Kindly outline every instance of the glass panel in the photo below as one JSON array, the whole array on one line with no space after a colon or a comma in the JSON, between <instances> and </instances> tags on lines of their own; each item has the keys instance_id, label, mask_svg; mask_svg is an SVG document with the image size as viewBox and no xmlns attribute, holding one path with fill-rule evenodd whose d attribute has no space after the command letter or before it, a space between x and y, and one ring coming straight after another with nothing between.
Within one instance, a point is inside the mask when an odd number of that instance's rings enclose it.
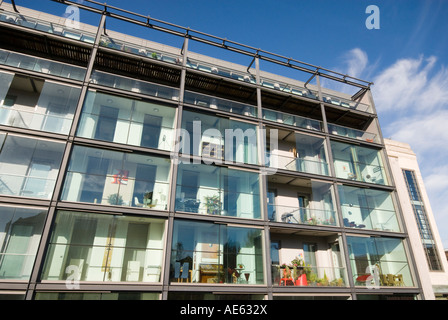
<instances>
[{"instance_id":1,"label":"glass panel","mask_svg":"<svg viewBox=\"0 0 448 320\"><path fill-rule=\"evenodd\" d=\"M129 78L123 77L94 70L91 77L91 82L94 84L98 84L103 86L110 87L142 94L156 97L166 99L177 101L179 100L179 90L175 88L170 87L147 82Z\"/></svg>"},{"instance_id":2,"label":"glass panel","mask_svg":"<svg viewBox=\"0 0 448 320\"><path fill-rule=\"evenodd\" d=\"M256 125L214 116L187 111L184 111L182 119L182 126L188 139L182 139L183 143L181 147L183 153L196 155L212 159L203 161L222 163L223 158L227 162L239 162L253 164L257 164L257 127Z\"/></svg>"},{"instance_id":3,"label":"glass panel","mask_svg":"<svg viewBox=\"0 0 448 320\"><path fill-rule=\"evenodd\" d=\"M296 115L289 114L278 111L275 111L267 109L263 109L263 119L285 124L305 129L313 130L318 131L322 131L322 122L317 120L307 118Z\"/></svg>"},{"instance_id":4,"label":"glass panel","mask_svg":"<svg viewBox=\"0 0 448 320\"><path fill-rule=\"evenodd\" d=\"M383 237L367 238L363 237L347 236L349 254L355 285L372 287L387 286L413 286L413 282L403 244L401 239Z\"/></svg>"},{"instance_id":5,"label":"glass panel","mask_svg":"<svg viewBox=\"0 0 448 320\"><path fill-rule=\"evenodd\" d=\"M333 124L328 124L328 129L331 134L338 135L351 138L365 141L370 142L374 142L378 143L380 142L377 135L372 133L366 132L361 130L357 130L352 128L345 127Z\"/></svg>"},{"instance_id":6,"label":"glass panel","mask_svg":"<svg viewBox=\"0 0 448 320\"><path fill-rule=\"evenodd\" d=\"M322 138L296 133L283 131L279 133L290 136L286 139L279 139L277 148L268 150L266 152L266 164L267 166L284 170L303 172L322 175L327 175L329 174L326 156L324 139Z\"/></svg>"},{"instance_id":7,"label":"glass panel","mask_svg":"<svg viewBox=\"0 0 448 320\"><path fill-rule=\"evenodd\" d=\"M333 200L333 189L331 184L322 182L303 179L292 180L289 178L285 178L276 175L268 176L268 188L276 190L274 201L268 201L269 221L314 225L337 225L336 213L334 209Z\"/></svg>"},{"instance_id":8,"label":"glass panel","mask_svg":"<svg viewBox=\"0 0 448 320\"><path fill-rule=\"evenodd\" d=\"M2 99L0 106L0 124L64 134L68 134L72 123L73 116L80 94L80 89L48 81L16 75L10 83L9 89L5 87L6 96Z\"/></svg>"},{"instance_id":9,"label":"glass panel","mask_svg":"<svg viewBox=\"0 0 448 320\"><path fill-rule=\"evenodd\" d=\"M37 251L41 236L44 222L47 214L46 210L22 208L14 207L0 206L0 279L5 279L28 280L31 274L32 269Z\"/></svg>"},{"instance_id":10,"label":"glass panel","mask_svg":"<svg viewBox=\"0 0 448 320\"><path fill-rule=\"evenodd\" d=\"M175 210L177 211L216 215L233 216L243 218L261 219L260 205L259 182L259 177L257 173L217 167L209 165L199 164L179 164L176 194L176 205Z\"/></svg>"},{"instance_id":11,"label":"glass panel","mask_svg":"<svg viewBox=\"0 0 448 320\"><path fill-rule=\"evenodd\" d=\"M384 185L388 184L381 156L380 151L376 149L358 146L337 142L331 141L331 146L333 154L334 164L337 178L340 178L354 180L371 183Z\"/></svg>"},{"instance_id":12,"label":"glass panel","mask_svg":"<svg viewBox=\"0 0 448 320\"><path fill-rule=\"evenodd\" d=\"M64 149L64 144L51 141L34 139L8 135L1 149L0 156L0 194L41 198L46 199L50 199L53 191Z\"/></svg>"},{"instance_id":13,"label":"glass panel","mask_svg":"<svg viewBox=\"0 0 448 320\"><path fill-rule=\"evenodd\" d=\"M233 101L228 100L205 95L192 92L186 91L184 97L184 102L187 103L199 106L206 107L213 109L217 109L223 111L234 113L247 116L256 117L257 115L257 108L254 106Z\"/></svg>"},{"instance_id":14,"label":"glass panel","mask_svg":"<svg viewBox=\"0 0 448 320\"><path fill-rule=\"evenodd\" d=\"M49 249L46 259L42 277L45 280L105 281L128 282L160 282L161 268L163 254L165 220L152 218L115 216L86 213L60 211L57 215L54 232L52 232Z\"/></svg>"},{"instance_id":15,"label":"glass panel","mask_svg":"<svg viewBox=\"0 0 448 320\"><path fill-rule=\"evenodd\" d=\"M256 229L231 227L209 223L182 221L177 220L174 224L172 255L170 271L170 277L172 282L206 283L213 284L221 283L240 284L264 284L261 230Z\"/></svg>"},{"instance_id":16,"label":"glass panel","mask_svg":"<svg viewBox=\"0 0 448 320\"><path fill-rule=\"evenodd\" d=\"M359 188L340 185L338 188L342 211L343 215L344 227L390 231L400 231L391 193L387 191Z\"/></svg>"},{"instance_id":17,"label":"glass panel","mask_svg":"<svg viewBox=\"0 0 448 320\"><path fill-rule=\"evenodd\" d=\"M323 101L327 103L351 109L355 109L357 110L371 113L372 112L370 106L366 104L351 100L324 93L323 96Z\"/></svg>"},{"instance_id":18,"label":"glass panel","mask_svg":"<svg viewBox=\"0 0 448 320\"><path fill-rule=\"evenodd\" d=\"M167 210L167 196L169 189L170 160L164 158L119 152L85 147L75 146L73 150L64 184L61 200L85 202L112 205L140 207L150 209Z\"/></svg>"}]
</instances>

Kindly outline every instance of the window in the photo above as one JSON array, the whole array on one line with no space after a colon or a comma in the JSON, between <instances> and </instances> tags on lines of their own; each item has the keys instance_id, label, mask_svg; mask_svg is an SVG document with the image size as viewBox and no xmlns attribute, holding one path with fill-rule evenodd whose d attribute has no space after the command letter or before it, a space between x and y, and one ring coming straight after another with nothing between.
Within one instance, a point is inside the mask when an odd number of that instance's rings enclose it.
<instances>
[{"instance_id":1,"label":"window","mask_svg":"<svg viewBox=\"0 0 448 320\"><path fill-rule=\"evenodd\" d=\"M331 141L331 146L333 154L334 165L336 173L336 177L346 179L371 183L376 184L387 185L388 183L383 165L382 158L379 150L365 147L357 146L339 142Z\"/></svg>"},{"instance_id":2,"label":"window","mask_svg":"<svg viewBox=\"0 0 448 320\"><path fill-rule=\"evenodd\" d=\"M68 134L72 123L74 112L76 108L80 94L80 88L64 85L47 80L43 80L31 77L0 72L0 124L11 126L45 131L63 134Z\"/></svg>"},{"instance_id":3,"label":"window","mask_svg":"<svg viewBox=\"0 0 448 320\"><path fill-rule=\"evenodd\" d=\"M257 219L261 219L260 204L259 181L258 173L220 167L202 164L179 164L176 194L176 211L188 212L204 214L232 216L236 217Z\"/></svg>"},{"instance_id":4,"label":"window","mask_svg":"<svg viewBox=\"0 0 448 320\"><path fill-rule=\"evenodd\" d=\"M177 220L174 224L172 253L171 258L170 277L172 282L182 282L218 284L222 283L229 284L264 284L262 245L262 232L258 229L228 226L219 224Z\"/></svg>"},{"instance_id":5,"label":"window","mask_svg":"<svg viewBox=\"0 0 448 320\"><path fill-rule=\"evenodd\" d=\"M423 247L425 251L430 270L437 271L443 270L441 264L437 248L428 218L425 207L415 175L415 172L410 170L403 170L404 179L408 188L408 191L411 202L419 231Z\"/></svg>"},{"instance_id":6,"label":"window","mask_svg":"<svg viewBox=\"0 0 448 320\"><path fill-rule=\"evenodd\" d=\"M347 239L349 255L350 260L355 283L355 285L362 286L413 286L413 282L409 267L407 258L402 240L397 238L379 237L362 237L348 236Z\"/></svg>"},{"instance_id":7,"label":"window","mask_svg":"<svg viewBox=\"0 0 448 320\"><path fill-rule=\"evenodd\" d=\"M103 215L99 214L63 211L59 211L56 218L55 227L52 233L42 276L42 280L64 280L69 279L83 281L147 282L160 282L161 268L163 257L165 220L152 218Z\"/></svg>"},{"instance_id":8,"label":"window","mask_svg":"<svg viewBox=\"0 0 448 320\"><path fill-rule=\"evenodd\" d=\"M170 168L170 160L165 158L126 153L80 146L74 146L65 180L61 200L94 203L107 205L140 207L149 209L166 210Z\"/></svg>"},{"instance_id":9,"label":"window","mask_svg":"<svg viewBox=\"0 0 448 320\"><path fill-rule=\"evenodd\" d=\"M89 91L85 100L78 130L77 135L83 137L157 149L167 150L171 150L173 145L173 132L175 108L156 103L121 97L99 92Z\"/></svg>"},{"instance_id":10,"label":"window","mask_svg":"<svg viewBox=\"0 0 448 320\"><path fill-rule=\"evenodd\" d=\"M344 227L390 231L400 231L396 213L392 198L392 194L387 191L352 187L344 185L339 185L338 188L343 215Z\"/></svg>"},{"instance_id":11,"label":"window","mask_svg":"<svg viewBox=\"0 0 448 320\"><path fill-rule=\"evenodd\" d=\"M46 210L20 207L16 207L0 206L0 279L15 280L29 280L40 240L47 212Z\"/></svg>"},{"instance_id":12,"label":"window","mask_svg":"<svg viewBox=\"0 0 448 320\"><path fill-rule=\"evenodd\" d=\"M4 142L0 147L0 194L9 195L41 198L44 199L50 199L52 195L56 179L58 174L64 148L64 144L47 140L28 138L7 134L0 134Z\"/></svg>"},{"instance_id":13,"label":"window","mask_svg":"<svg viewBox=\"0 0 448 320\"><path fill-rule=\"evenodd\" d=\"M257 126L253 124L205 114L187 111L183 111L182 127L186 132L188 139L184 140L181 151L182 153L200 156L207 158L212 158L209 163L221 161L257 164Z\"/></svg>"}]
</instances>

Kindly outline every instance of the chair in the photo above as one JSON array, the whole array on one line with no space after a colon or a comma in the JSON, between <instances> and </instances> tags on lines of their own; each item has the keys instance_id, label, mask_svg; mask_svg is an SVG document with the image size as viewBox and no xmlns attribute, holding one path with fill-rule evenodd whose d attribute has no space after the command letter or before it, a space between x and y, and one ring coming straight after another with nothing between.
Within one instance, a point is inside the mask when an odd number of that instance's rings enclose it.
<instances>
[{"instance_id":1,"label":"chair","mask_svg":"<svg viewBox=\"0 0 448 320\"><path fill-rule=\"evenodd\" d=\"M134 200L135 206L139 207L143 207L143 204L139 202L138 197L134 197Z\"/></svg>"},{"instance_id":2,"label":"chair","mask_svg":"<svg viewBox=\"0 0 448 320\"><path fill-rule=\"evenodd\" d=\"M287 277L287 273L286 270L283 270L283 276L280 280L279 285L282 286L282 282L284 286L290 285L294 285L294 278L293 280L292 276Z\"/></svg>"},{"instance_id":3,"label":"chair","mask_svg":"<svg viewBox=\"0 0 448 320\"><path fill-rule=\"evenodd\" d=\"M181 270L182 272L180 278L182 283L184 278L185 279L187 283L188 282L189 276L189 262L184 262L182 266L182 270Z\"/></svg>"}]
</instances>

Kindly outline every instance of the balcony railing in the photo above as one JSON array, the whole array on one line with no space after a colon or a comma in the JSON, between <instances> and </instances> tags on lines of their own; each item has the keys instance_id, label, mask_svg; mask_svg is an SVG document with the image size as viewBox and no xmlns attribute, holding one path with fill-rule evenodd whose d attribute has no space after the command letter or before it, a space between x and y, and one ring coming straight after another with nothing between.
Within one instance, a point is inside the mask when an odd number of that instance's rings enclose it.
<instances>
[{"instance_id":1,"label":"balcony railing","mask_svg":"<svg viewBox=\"0 0 448 320\"><path fill-rule=\"evenodd\" d=\"M307 118L299 116L271 110L263 109L263 119L296 127L306 129L317 131L322 131L322 122L317 120Z\"/></svg>"},{"instance_id":2,"label":"balcony railing","mask_svg":"<svg viewBox=\"0 0 448 320\"><path fill-rule=\"evenodd\" d=\"M169 63L174 64L180 65L182 60L180 55L165 52L161 50L151 48L120 40L114 39L110 37L102 36L100 42L100 46L117 50L124 52L131 53L136 55L154 59Z\"/></svg>"},{"instance_id":3,"label":"balcony railing","mask_svg":"<svg viewBox=\"0 0 448 320\"><path fill-rule=\"evenodd\" d=\"M318 100L318 95L317 91L311 90L307 88L304 87L294 86L284 82L279 82L279 81L263 77L261 80L261 86L267 88L294 95L311 99L316 100Z\"/></svg>"},{"instance_id":4,"label":"balcony railing","mask_svg":"<svg viewBox=\"0 0 448 320\"><path fill-rule=\"evenodd\" d=\"M377 135L372 133L367 132L360 130L350 128L333 124L328 124L328 129L330 134L361 140L369 142L372 142L379 143Z\"/></svg>"},{"instance_id":5,"label":"balcony railing","mask_svg":"<svg viewBox=\"0 0 448 320\"><path fill-rule=\"evenodd\" d=\"M272 280L274 286L287 286L310 287L344 287L348 286L348 281L347 283L345 268L341 267L328 267L312 266L298 267L282 265L272 265Z\"/></svg>"},{"instance_id":6,"label":"balcony railing","mask_svg":"<svg viewBox=\"0 0 448 320\"><path fill-rule=\"evenodd\" d=\"M268 215L268 219L273 222L280 222L296 224L315 225L322 225L337 226L336 212L331 210L313 209L294 206L277 205L273 204L267 204Z\"/></svg>"},{"instance_id":7,"label":"balcony railing","mask_svg":"<svg viewBox=\"0 0 448 320\"><path fill-rule=\"evenodd\" d=\"M353 228L364 229L399 232L400 230L397 219L396 212L393 210L377 209L365 208L357 206L351 205L341 205L343 215L344 227Z\"/></svg>"},{"instance_id":8,"label":"balcony railing","mask_svg":"<svg viewBox=\"0 0 448 320\"><path fill-rule=\"evenodd\" d=\"M254 106L237 102L219 98L209 96L188 91L185 91L184 98L184 102L191 104L210 108L242 115L253 117L257 117L257 108Z\"/></svg>"},{"instance_id":9,"label":"balcony railing","mask_svg":"<svg viewBox=\"0 0 448 320\"><path fill-rule=\"evenodd\" d=\"M75 66L53 61L29 56L21 54L0 49L0 64L18 68L37 72L66 78L81 81L83 80L86 72L85 68Z\"/></svg>"},{"instance_id":10,"label":"balcony railing","mask_svg":"<svg viewBox=\"0 0 448 320\"><path fill-rule=\"evenodd\" d=\"M323 97L323 101L329 104L335 105L343 107L350 109L354 109L360 111L372 113L370 106L366 104L347 99L346 99L332 95L324 94Z\"/></svg>"},{"instance_id":11,"label":"balcony railing","mask_svg":"<svg viewBox=\"0 0 448 320\"><path fill-rule=\"evenodd\" d=\"M0 13L0 21L9 23L40 31L51 34L55 34L70 39L79 40L86 43L93 44L95 40L95 34L89 32L71 28L69 28L64 25L52 23L39 19L23 16L25 15L10 12Z\"/></svg>"},{"instance_id":12,"label":"balcony railing","mask_svg":"<svg viewBox=\"0 0 448 320\"><path fill-rule=\"evenodd\" d=\"M198 70L204 72L227 78L244 82L251 84L256 84L255 76L247 72L238 71L233 69L220 66L216 66L216 65L197 60L188 58L186 64L187 68L194 70Z\"/></svg>"},{"instance_id":13,"label":"balcony railing","mask_svg":"<svg viewBox=\"0 0 448 320\"><path fill-rule=\"evenodd\" d=\"M109 87L133 92L160 98L177 101L179 100L179 89L174 88L157 84L147 82L119 76L98 71L93 71L91 79L91 83Z\"/></svg>"},{"instance_id":14,"label":"balcony railing","mask_svg":"<svg viewBox=\"0 0 448 320\"><path fill-rule=\"evenodd\" d=\"M299 158L289 157L276 154L270 152L266 152L265 157L266 157L265 162L267 166L279 169L284 169L284 170L300 172L315 174L324 175L329 175L328 165L325 161L321 160L315 160Z\"/></svg>"},{"instance_id":15,"label":"balcony railing","mask_svg":"<svg viewBox=\"0 0 448 320\"><path fill-rule=\"evenodd\" d=\"M386 185L387 181L385 178L385 172L383 167L379 165L369 164L358 162L348 162L347 160L339 159L338 160L335 156L334 160L335 164L336 176L340 178L358 181L377 184Z\"/></svg>"}]
</instances>

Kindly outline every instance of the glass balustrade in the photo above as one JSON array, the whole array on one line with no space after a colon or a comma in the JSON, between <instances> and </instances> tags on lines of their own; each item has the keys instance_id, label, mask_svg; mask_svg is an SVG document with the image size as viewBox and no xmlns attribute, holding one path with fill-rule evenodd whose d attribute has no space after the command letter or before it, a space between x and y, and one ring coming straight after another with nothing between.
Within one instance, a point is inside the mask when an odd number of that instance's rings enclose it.
<instances>
[{"instance_id":1,"label":"glass balustrade","mask_svg":"<svg viewBox=\"0 0 448 320\"><path fill-rule=\"evenodd\" d=\"M339 106L360 111L372 113L370 106L364 103L359 102L331 95L324 93L323 94L323 101L330 104Z\"/></svg>"},{"instance_id":2,"label":"glass balustrade","mask_svg":"<svg viewBox=\"0 0 448 320\"><path fill-rule=\"evenodd\" d=\"M21 14L10 12L6 12L4 13L0 13L0 21L9 23L44 32L46 33L58 35L67 38L81 41L86 43L93 44L95 40L95 34L90 32L78 29L70 28L64 25L45 21L45 20L35 18L27 17Z\"/></svg>"},{"instance_id":3,"label":"glass balustrade","mask_svg":"<svg viewBox=\"0 0 448 320\"><path fill-rule=\"evenodd\" d=\"M337 224L335 211L329 210L313 209L294 206L289 206L272 204L268 204L268 205L269 220L273 222L281 222L295 224L318 225L325 225L336 226Z\"/></svg>"},{"instance_id":4,"label":"glass balustrade","mask_svg":"<svg viewBox=\"0 0 448 320\"><path fill-rule=\"evenodd\" d=\"M218 98L197 93L189 91L185 91L184 98L184 102L190 104L203 107L207 107L211 109L215 109L223 111L251 117L257 117L257 107L250 105L237 102L225 99Z\"/></svg>"},{"instance_id":5,"label":"glass balustrade","mask_svg":"<svg viewBox=\"0 0 448 320\"><path fill-rule=\"evenodd\" d=\"M296 127L306 129L317 131L322 131L322 122L317 120L307 118L296 115L289 114L278 111L275 111L267 109L262 110L263 115L263 119Z\"/></svg>"},{"instance_id":6,"label":"glass balustrade","mask_svg":"<svg viewBox=\"0 0 448 320\"><path fill-rule=\"evenodd\" d=\"M297 266L284 264L282 265L272 265L272 278L273 286L286 286L309 287L346 287L349 285L346 277L346 269L342 267L328 267L305 265L307 266Z\"/></svg>"},{"instance_id":7,"label":"glass balustrade","mask_svg":"<svg viewBox=\"0 0 448 320\"><path fill-rule=\"evenodd\" d=\"M85 68L80 67L63 63L17 53L0 49L0 64L18 68L37 72L45 74L57 76L74 80L83 81L86 72Z\"/></svg>"},{"instance_id":8,"label":"glass balustrade","mask_svg":"<svg viewBox=\"0 0 448 320\"><path fill-rule=\"evenodd\" d=\"M328 165L325 161L314 158L309 159L305 158L299 158L286 156L271 152L266 152L265 156L266 161L265 162L268 167L276 168L284 170L300 172L316 174L323 175L329 175Z\"/></svg>"},{"instance_id":9,"label":"glass balustrade","mask_svg":"<svg viewBox=\"0 0 448 320\"><path fill-rule=\"evenodd\" d=\"M380 142L377 135L372 133L367 132L360 130L355 129L337 125L333 124L328 124L328 129L330 134L346 137L364 141L369 142L373 142L378 143Z\"/></svg>"}]
</instances>

